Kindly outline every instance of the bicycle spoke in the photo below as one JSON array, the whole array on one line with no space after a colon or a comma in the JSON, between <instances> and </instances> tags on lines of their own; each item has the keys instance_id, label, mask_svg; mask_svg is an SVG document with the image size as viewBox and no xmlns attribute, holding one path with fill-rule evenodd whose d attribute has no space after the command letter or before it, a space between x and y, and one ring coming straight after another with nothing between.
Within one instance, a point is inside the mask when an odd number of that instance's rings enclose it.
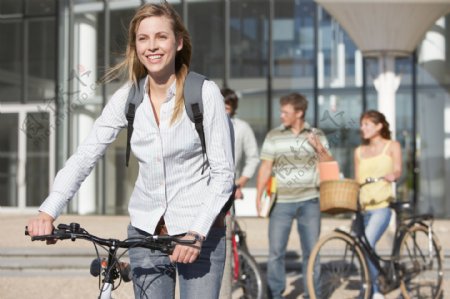
<instances>
[{"instance_id":1,"label":"bicycle spoke","mask_svg":"<svg viewBox=\"0 0 450 299\"><path fill-rule=\"evenodd\" d=\"M432 299L437 298L441 295L443 278L442 257L440 247L433 235L433 237L430 249L428 231L425 227L417 225L411 228L405 235L401 244L399 256L399 262L402 273L401 290L405 298L427 298Z\"/></svg>"},{"instance_id":2,"label":"bicycle spoke","mask_svg":"<svg viewBox=\"0 0 450 299\"><path fill-rule=\"evenodd\" d=\"M318 242L312 253L309 261L307 278L309 291L312 298L337 298L341 299L352 298L369 298L369 290L370 288L368 270L362 253L359 247L355 247L353 242L349 236L337 232L336 231Z\"/></svg>"},{"instance_id":3,"label":"bicycle spoke","mask_svg":"<svg viewBox=\"0 0 450 299\"><path fill-rule=\"evenodd\" d=\"M240 296L237 298L248 299L262 299L264 295L265 288L265 284L258 266L255 260L251 256L251 255L244 250L238 249L239 263L239 273L237 281L234 282L233 289L233 298Z\"/></svg>"}]
</instances>

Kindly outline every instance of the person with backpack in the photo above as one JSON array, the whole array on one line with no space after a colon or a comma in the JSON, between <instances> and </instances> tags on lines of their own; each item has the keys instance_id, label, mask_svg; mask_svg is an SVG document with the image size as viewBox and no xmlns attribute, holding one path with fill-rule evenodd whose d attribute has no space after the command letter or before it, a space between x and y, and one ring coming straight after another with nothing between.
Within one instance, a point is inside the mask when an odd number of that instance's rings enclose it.
<instances>
[{"instance_id":1,"label":"person with backpack","mask_svg":"<svg viewBox=\"0 0 450 299\"><path fill-rule=\"evenodd\" d=\"M70 158L56 176L51 193L39 208L39 214L28 221L28 231L31 236L51 233L55 219L60 215L81 184L104 153L108 145L112 143L123 128L128 128L129 144L139 163L139 174L129 203L130 223L127 237L170 234L197 241L193 246L177 245L170 257L158 251L142 248L131 248L129 253L132 270L135 298L174 298L176 279L183 298L218 298L225 259L225 232L223 208L232 194L234 179L234 167L231 131L220 90L216 84L208 80L201 80L200 97L192 107L185 106L185 97L191 97L183 92L186 88L191 56L191 44L189 34L175 10L166 2L159 4L145 4L139 8L130 23L127 48L124 60L108 72L106 78L111 79L122 73L128 75L128 83L117 90L106 105L87 138ZM128 100L142 94L142 102ZM191 108L196 121L192 122L189 116Z\"/></svg>"}]
</instances>

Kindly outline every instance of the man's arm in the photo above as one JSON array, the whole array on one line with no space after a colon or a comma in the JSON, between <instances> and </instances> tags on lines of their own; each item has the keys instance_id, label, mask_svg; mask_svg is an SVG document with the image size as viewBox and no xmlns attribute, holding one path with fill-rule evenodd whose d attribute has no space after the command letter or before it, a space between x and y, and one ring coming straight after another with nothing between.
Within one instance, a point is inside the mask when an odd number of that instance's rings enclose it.
<instances>
[{"instance_id":1,"label":"man's arm","mask_svg":"<svg viewBox=\"0 0 450 299\"><path fill-rule=\"evenodd\" d=\"M256 187L257 187L256 207L258 215L259 217L260 212L260 208L261 198L268 182L272 174L272 171L273 161L269 160L262 160L260 166L257 177Z\"/></svg>"},{"instance_id":2,"label":"man's arm","mask_svg":"<svg viewBox=\"0 0 450 299\"><path fill-rule=\"evenodd\" d=\"M257 167L259 163L258 148L256 139L252 129L247 123L243 123L243 127L242 128L244 144L242 146L244 153L244 159L245 163L240 177L237 179L236 183L238 187L235 194L236 198L244 198L240 188L243 188L254 174Z\"/></svg>"}]
</instances>

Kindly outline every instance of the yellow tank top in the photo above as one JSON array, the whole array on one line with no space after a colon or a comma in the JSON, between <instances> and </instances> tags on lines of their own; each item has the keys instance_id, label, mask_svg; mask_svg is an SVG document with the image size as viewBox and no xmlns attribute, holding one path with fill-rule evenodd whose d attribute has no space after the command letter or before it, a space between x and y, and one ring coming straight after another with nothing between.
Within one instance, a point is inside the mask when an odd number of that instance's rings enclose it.
<instances>
[{"instance_id":1,"label":"yellow tank top","mask_svg":"<svg viewBox=\"0 0 450 299\"><path fill-rule=\"evenodd\" d=\"M387 150L392 141L388 141L380 154L372 157L364 158L361 157L361 146L357 148L356 154L359 162L358 165L358 179L360 184L364 182L368 177L377 178L382 177L393 172L393 158L387 154ZM382 180L365 186L361 189L360 198L360 202L365 210L370 210L380 208L387 207L394 196L393 191L392 183Z\"/></svg>"}]
</instances>

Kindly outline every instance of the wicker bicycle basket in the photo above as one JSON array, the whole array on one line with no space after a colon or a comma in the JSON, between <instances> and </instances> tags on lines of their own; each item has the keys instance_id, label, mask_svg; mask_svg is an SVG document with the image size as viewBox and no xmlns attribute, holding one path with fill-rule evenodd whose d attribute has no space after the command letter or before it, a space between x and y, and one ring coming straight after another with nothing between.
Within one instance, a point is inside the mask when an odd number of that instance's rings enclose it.
<instances>
[{"instance_id":1,"label":"wicker bicycle basket","mask_svg":"<svg viewBox=\"0 0 450 299\"><path fill-rule=\"evenodd\" d=\"M320 183L320 210L325 213L332 214L336 214L355 211L357 210L357 202L359 189L359 185L356 181L348 179L343 179L341 180L334 180L324 181Z\"/></svg>"}]
</instances>

